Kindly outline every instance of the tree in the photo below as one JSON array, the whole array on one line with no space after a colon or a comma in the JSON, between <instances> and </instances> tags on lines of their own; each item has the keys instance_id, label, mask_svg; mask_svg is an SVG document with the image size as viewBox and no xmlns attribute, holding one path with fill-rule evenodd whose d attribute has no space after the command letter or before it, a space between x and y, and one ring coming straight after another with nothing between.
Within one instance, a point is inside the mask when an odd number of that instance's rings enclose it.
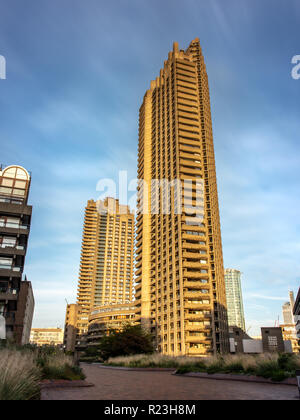
<instances>
[{"instance_id":1,"label":"tree","mask_svg":"<svg viewBox=\"0 0 300 420\"><path fill-rule=\"evenodd\" d=\"M102 338L99 346L100 354L104 361L111 357L132 355L137 354L148 354L153 353L154 349L152 341L152 336L139 325L135 325L125 324L122 331L110 330L108 335Z\"/></svg>"}]
</instances>

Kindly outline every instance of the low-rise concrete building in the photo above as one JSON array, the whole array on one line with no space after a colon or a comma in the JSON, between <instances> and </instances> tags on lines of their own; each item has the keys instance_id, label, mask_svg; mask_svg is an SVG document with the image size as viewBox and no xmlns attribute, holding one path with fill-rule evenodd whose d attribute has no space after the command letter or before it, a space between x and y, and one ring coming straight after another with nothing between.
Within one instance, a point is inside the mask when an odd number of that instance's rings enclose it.
<instances>
[{"instance_id":1,"label":"low-rise concrete building","mask_svg":"<svg viewBox=\"0 0 300 420\"><path fill-rule=\"evenodd\" d=\"M263 351L266 352L275 352L284 353L285 351L285 347L281 328L279 327L264 327L262 328L261 329L262 337Z\"/></svg>"},{"instance_id":2,"label":"low-rise concrete building","mask_svg":"<svg viewBox=\"0 0 300 420\"><path fill-rule=\"evenodd\" d=\"M267 327L261 328L261 338L252 338L245 333L244 331L237 327L232 327L229 329L230 337L230 352L233 353L259 354L264 352L268 353L273 352L284 353L292 353L292 345L290 340L284 340L282 333L281 327Z\"/></svg>"},{"instance_id":3,"label":"low-rise concrete building","mask_svg":"<svg viewBox=\"0 0 300 420\"><path fill-rule=\"evenodd\" d=\"M30 342L31 344L35 344L39 346L48 345L61 346L63 343L63 339L64 333L62 329L60 328L33 328L31 331L30 338Z\"/></svg>"}]
</instances>

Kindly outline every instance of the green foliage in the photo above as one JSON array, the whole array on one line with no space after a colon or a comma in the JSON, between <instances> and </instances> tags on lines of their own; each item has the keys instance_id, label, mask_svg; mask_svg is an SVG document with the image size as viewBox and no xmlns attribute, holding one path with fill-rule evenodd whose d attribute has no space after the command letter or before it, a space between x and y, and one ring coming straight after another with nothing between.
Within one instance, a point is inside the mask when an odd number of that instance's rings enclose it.
<instances>
[{"instance_id":1,"label":"green foliage","mask_svg":"<svg viewBox=\"0 0 300 420\"><path fill-rule=\"evenodd\" d=\"M131 326L133 325L126 324L122 330L123 331L119 331L111 330L108 336L102 338L98 348L99 348L100 354L103 360L107 360L111 357L132 355L135 354L148 354L153 353L154 350L152 342L152 336L147 332L139 325Z\"/></svg>"},{"instance_id":2,"label":"green foliage","mask_svg":"<svg viewBox=\"0 0 300 420\"><path fill-rule=\"evenodd\" d=\"M224 369L225 373L240 374L246 373L245 372L243 366L240 362L232 362L234 363L227 364Z\"/></svg>"},{"instance_id":3,"label":"green foliage","mask_svg":"<svg viewBox=\"0 0 300 420\"><path fill-rule=\"evenodd\" d=\"M269 354L266 353L258 355L246 355L242 354L206 357L201 359L194 357L175 357L158 354L144 355L138 355L111 358L105 364L115 366L142 367L155 367L174 368L178 374L182 374L190 372L205 372L210 374L219 373L253 375L271 379L274 381L281 381L290 377L295 377L295 372L300 366L300 356L295 354Z\"/></svg>"},{"instance_id":4,"label":"green foliage","mask_svg":"<svg viewBox=\"0 0 300 420\"><path fill-rule=\"evenodd\" d=\"M216 362L214 363L213 363L206 368L206 372L209 374L219 373L224 372L224 365L220 362Z\"/></svg>"},{"instance_id":5,"label":"green foliage","mask_svg":"<svg viewBox=\"0 0 300 420\"><path fill-rule=\"evenodd\" d=\"M256 371L257 376L260 376L266 378L270 378L274 376L274 373L278 371L278 363L275 361L265 361L267 362L262 362L258 364L258 367Z\"/></svg>"},{"instance_id":6,"label":"green foliage","mask_svg":"<svg viewBox=\"0 0 300 420\"><path fill-rule=\"evenodd\" d=\"M40 386L39 384L41 379L54 379L77 380L86 379L80 367L74 366L72 357L65 355L61 349L53 346L37 347L28 345L24 346L14 346L10 343L6 343L0 350L0 400L31 400L40 398Z\"/></svg>"},{"instance_id":7,"label":"green foliage","mask_svg":"<svg viewBox=\"0 0 300 420\"><path fill-rule=\"evenodd\" d=\"M85 379L85 376L80 368L80 367L75 366L71 366L67 364L66 364L62 366L51 366L47 365L42 368L42 375L43 379L58 380L60 379L73 381L74 380L81 380Z\"/></svg>"},{"instance_id":8,"label":"green foliage","mask_svg":"<svg viewBox=\"0 0 300 420\"><path fill-rule=\"evenodd\" d=\"M298 367L299 359L297 363L297 357L295 354L291 354L283 353L279 355L278 359L278 363L279 369L288 372L292 372L298 369Z\"/></svg>"}]
</instances>

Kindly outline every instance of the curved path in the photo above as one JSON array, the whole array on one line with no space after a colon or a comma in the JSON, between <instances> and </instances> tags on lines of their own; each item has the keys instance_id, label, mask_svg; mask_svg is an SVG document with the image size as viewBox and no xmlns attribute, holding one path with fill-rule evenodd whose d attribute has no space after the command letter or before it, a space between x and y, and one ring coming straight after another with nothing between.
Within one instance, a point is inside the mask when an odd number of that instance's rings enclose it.
<instances>
[{"instance_id":1,"label":"curved path","mask_svg":"<svg viewBox=\"0 0 300 420\"><path fill-rule=\"evenodd\" d=\"M88 381L96 385L90 388L66 389L46 389L42 391L42 399L45 400L234 400L294 400L299 398L297 387L284 385L270 384L249 383L229 381L178 376L171 375L171 372L161 371L133 371L102 368L98 365L82 365Z\"/></svg>"}]
</instances>

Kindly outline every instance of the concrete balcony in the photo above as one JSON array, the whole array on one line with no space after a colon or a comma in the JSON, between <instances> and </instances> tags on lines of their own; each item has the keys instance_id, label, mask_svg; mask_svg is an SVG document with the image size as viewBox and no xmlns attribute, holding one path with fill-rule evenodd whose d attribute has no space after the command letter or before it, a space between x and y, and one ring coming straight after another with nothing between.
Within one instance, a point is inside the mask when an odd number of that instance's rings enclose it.
<instances>
[{"instance_id":1,"label":"concrete balcony","mask_svg":"<svg viewBox=\"0 0 300 420\"><path fill-rule=\"evenodd\" d=\"M209 298L209 293L203 293L200 291L190 292L186 291L185 293L184 291L184 298L196 299L197 298Z\"/></svg>"},{"instance_id":2,"label":"concrete balcony","mask_svg":"<svg viewBox=\"0 0 300 420\"><path fill-rule=\"evenodd\" d=\"M203 250L207 251L207 245L205 244L200 244L189 242L183 241L182 244L182 248L185 249ZM203 243L204 242L206 241L202 239Z\"/></svg>"},{"instance_id":3,"label":"concrete balcony","mask_svg":"<svg viewBox=\"0 0 300 420\"><path fill-rule=\"evenodd\" d=\"M183 231L183 236L182 234L183 239L189 240L192 241L201 241L205 240L206 236L205 231L195 231L195 233L188 233L185 231Z\"/></svg>"},{"instance_id":4,"label":"concrete balcony","mask_svg":"<svg viewBox=\"0 0 300 420\"><path fill-rule=\"evenodd\" d=\"M142 274L142 267L140 268L136 271L135 275L138 276Z\"/></svg>"},{"instance_id":5,"label":"concrete balcony","mask_svg":"<svg viewBox=\"0 0 300 420\"><path fill-rule=\"evenodd\" d=\"M208 259L208 255L207 253L193 252L188 252L184 251L182 255L184 257L182 258L196 259L198 260L203 258L204 259Z\"/></svg>"},{"instance_id":6,"label":"concrete balcony","mask_svg":"<svg viewBox=\"0 0 300 420\"><path fill-rule=\"evenodd\" d=\"M207 269L207 271L209 267L208 264L206 264L198 262L185 261L184 263L183 261L183 267L186 268L198 268L199 270L203 269Z\"/></svg>"},{"instance_id":7,"label":"concrete balcony","mask_svg":"<svg viewBox=\"0 0 300 420\"><path fill-rule=\"evenodd\" d=\"M23 268L24 267L7 267L4 265L0 265L0 277L9 277L18 278L22 276Z\"/></svg>"},{"instance_id":8,"label":"concrete balcony","mask_svg":"<svg viewBox=\"0 0 300 420\"><path fill-rule=\"evenodd\" d=\"M210 310L212 309L210 304L194 303L190 303L186 302L184 303L184 307L185 309L200 310Z\"/></svg>"},{"instance_id":9,"label":"concrete balcony","mask_svg":"<svg viewBox=\"0 0 300 420\"><path fill-rule=\"evenodd\" d=\"M185 327L185 331L189 331L204 332L210 332L212 328L209 326L194 326L187 324Z\"/></svg>"},{"instance_id":10,"label":"concrete balcony","mask_svg":"<svg viewBox=\"0 0 300 420\"><path fill-rule=\"evenodd\" d=\"M190 150L191 151L183 150L181 149L180 153L179 154L180 161L183 163L188 164L187 162L191 163L191 161L187 161L184 159L194 159L195 161L198 160L200 161L200 163L193 162L193 165L197 165L199 166L201 164L201 156L198 156L193 153L195 153L194 149ZM200 154L200 148L198 153Z\"/></svg>"},{"instance_id":11,"label":"concrete balcony","mask_svg":"<svg viewBox=\"0 0 300 420\"><path fill-rule=\"evenodd\" d=\"M198 279L207 279L209 278L209 274L207 273L194 272L185 270L183 272L183 277L187 278Z\"/></svg>"},{"instance_id":12,"label":"concrete balcony","mask_svg":"<svg viewBox=\"0 0 300 420\"><path fill-rule=\"evenodd\" d=\"M213 317L212 316L211 314L186 314L185 317L186 320L200 320L198 321L205 320L209 320Z\"/></svg>"},{"instance_id":13,"label":"concrete balcony","mask_svg":"<svg viewBox=\"0 0 300 420\"><path fill-rule=\"evenodd\" d=\"M183 287L185 288L194 289L205 289L210 290L210 285L207 283L203 283L200 281L184 281Z\"/></svg>"},{"instance_id":14,"label":"concrete balcony","mask_svg":"<svg viewBox=\"0 0 300 420\"><path fill-rule=\"evenodd\" d=\"M191 343L209 344L211 344L212 340L212 338L211 337L195 336L187 336L186 338L186 342Z\"/></svg>"},{"instance_id":15,"label":"concrete balcony","mask_svg":"<svg viewBox=\"0 0 300 420\"><path fill-rule=\"evenodd\" d=\"M184 167L182 166L182 162L180 165L180 173L189 174L192 176L190 177L194 177L198 175L201 176L202 174L202 170L200 169L196 169Z\"/></svg>"},{"instance_id":16,"label":"concrete balcony","mask_svg":"<svg viewBox=\"0 0 300 420\"><path fill-rule=\"evenodd\" d=\"M21 245L17 245L12 247L10 246L0 245L0 254L3 255L19 255L24 256L26 252L26 247Z\"/></svg>"},{"instance_id":17,"label":"concrete balcony","mask_svg":"<svg viewBox=\"0 0 300 420\"><path fill-rule=\"evenodd\" d=\"M16 289L0 289L0 300L4 300L9 301L7 300L16 301L18 298L18 290Z\"/></svg>"}]
</instances>

